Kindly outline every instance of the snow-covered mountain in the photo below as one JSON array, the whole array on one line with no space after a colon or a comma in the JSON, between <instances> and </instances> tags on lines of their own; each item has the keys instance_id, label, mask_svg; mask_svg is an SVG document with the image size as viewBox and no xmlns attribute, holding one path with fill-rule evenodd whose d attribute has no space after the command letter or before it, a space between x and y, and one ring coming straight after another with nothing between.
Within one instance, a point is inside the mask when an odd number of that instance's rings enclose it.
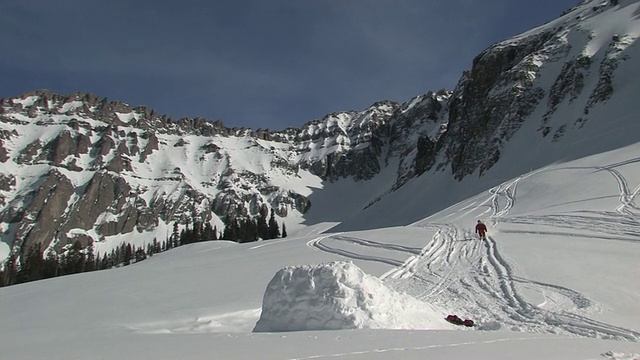
<instances>
[{"instance_id":1,"label":"snow-covered mountain","mask_svg":"<svg viewBox=\"0 0 640 360\"><path fill-rule=\"evenodd\" d=\"M640 125L635 119L637 36L640 32L640 0L630 1L584 1L555 21L486 49L453 92L430 93L401 104L381 102L363 111L332 114L299 128L280 131L233 129L199 119L169 121L146 110L78 94L77 100L42 92L2 101L3 241L25 240L54 229L70 238L94 239L104 249L123 238L142 243L196 212L220 225L216 206L244 215L265 204L274 208L292 231L288 238L241 244L217 241L185 245L130 266L61 277L0 288L0 358L23 359L364 359L495 359L640 360L640 267L640 204ZM443 321L447 313L474 320L478 326L466 329ZM479 218L489 227L487 241L478 241L472 229Z\"/></svg>"},{"instance_id":2,"label":"snow-covered mountain","mask_svg":"<svg viewBox=\"0 0 640 360\"><path fill-rule=\"evenodd\" d=\"M478 55L453 91L428 92L401 104L383 100L364 110L333 113L299 128L279 131L227 128L221 123L198 118L173 121L144 107L136 107L86 94L59 95L40 91L0 100L0 228L4 255L23 252L35 243L55 249L78 240L104 251L124 241L140 245L155 238L166 239L176 221L182 226L195 218L221 228L226 218L251 217L271 208L292 234L312 228L319 232L335 225L341 230L367 227L369 216L381 217L380 226L402 225L473 195L468 184L479 181L490 187L507 177L574 156L604 151L637 141L632 123L636 87L631 79L637 78L635 41L640 30L635 17L638 1L584 1L557 20L497 44ZM390 216L385 202L419 176L431 179L425 193L451 193L445 203L425 203L423 214L403 214L402 208ZM337 213L324 199L351 187L357 181L358 190L345 193L353 199L351 206Z\"/></svg>"},{"instance_id":3,"label":"snow-covered mountain","mask_svg":"<svg viewBox=\"0 0 640 360\"><path fill-rule=\"evenodd\" d=\"M405 226L379 227L380 218L370 217L364 231L329 232L241 244L228 241L214 241L185 245L130 266L54 278L0 288L0 358L15 359L367 359L488 359L635 360L640 358L640 288L639 247L640 142L619 149L548 166L508 178L509 167L503 167L504 181L492 188L476 180L465 185L475 194L429 216L422 215L426 203L447 204L452 193L423 192L433 180L426 176L417 177L383 200L388 209L401 209L419 220ZM325 196L337 214L354 206L339 190L357 194L361 183L338 182ZM472 329L449 324L443 319L450 313L476 322ZM489 229L487 241L479 241L472 231L477 218L485 221Z\"/></svg>"},{"instance_id":4,"label":"snow-covered mountain","mask_svg":"<svg viewBox=\"0 0 640 360\"><path fill-rule=\"evenodd\" d=\"M263 208L272 209L281 219L293 215L299 217L309 209L310 183L347 176L362 180L371 178L381 170L377 161L382 151L381 130L398 104L386 102L376 104L362 112L348 112L331 114L300 129L289 129L282 132L226 128L219 122L213 123L200 119L183 119L175 122L146 109L81 94L61 96L42 90L22 97L2 100L2 138L0 145L3 163L0 201L3 241L17 250L39 243L59 248L74 241L103 243L110 237L122 242L121 235L165 238L168 226L176 222L183 224L196 218L221 227L225 217L256 216Z\"/></svg>"}]
</instances>

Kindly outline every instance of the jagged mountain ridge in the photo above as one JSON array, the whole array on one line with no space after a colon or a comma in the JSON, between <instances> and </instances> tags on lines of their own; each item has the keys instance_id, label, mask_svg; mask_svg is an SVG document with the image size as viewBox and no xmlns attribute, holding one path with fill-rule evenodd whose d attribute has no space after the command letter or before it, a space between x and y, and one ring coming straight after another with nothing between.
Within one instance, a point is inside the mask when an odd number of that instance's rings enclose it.
<instances>
[{"instance_id":1,"label":"jagged mountain ridge","mask_svg":"<svg viewBox=\"0 0 640 360\"><path fill-rule=\"evenodd\" d=\"M144 107L136 107L87 94L57 95L43 90L0 101L0 161L4 164L0 176L0 220L3 240L17 252L37 242L57 249L74 240L105 242L122 234L152 233L163 237L172 222L184 223L194 215L220 225L226 216L253 216L266 207L273 208L280 218L302 219L312 204L308 198L316 184L350 178L364 183L390 167L395 173L394 185L379 192L390 194L417 176L449 171L454 180L487 175L507 152L525 149L508 149L509 139L522 133L535 139L539 147L562 143L564 137L586 131L598 121L614 99L627 99L624 87L616 88L620 72L636 76L627 64L639 32L635 16L639 1L583 1L555 21L492 46L477 56L454 90L422 95L401 104L384 100L362 111L337 112L307 123L302 128L277 131L228 128L219 122L187 118L175 121ZM561 151L545 161L562 159Z\"/></svg>"},{"instance_id":2,"label":"jagged mountain ridge","mask_svg":"<svg viewBox=\"0 0 640 360\"><path fill-rule=\"evenodd\" d=\"M578 130L593 117L588 113L595 107L605 105L614 92L613 83L617 66L630 60L629 47L638 38L638 26L636 21L629 21L637 10L637 1L582 1L579 5L568 11L560 18L523 34L491 46L474 59L472 69L464 74L453 93L448 112L449 133L442 145L445 160L439 163L446 165L450 164L455 178L459 179L478 170L482 174L498 161L504 145L520 128L526 121L537 122L537 131L545 138L560 141L566 132ZM543 109L543 116L533 114Z\"/></svg>"},{"instance_id":3,"label":"jagged mountain ridge","mask_svg":"<svg viewBox=\"0 0 640 360\"><path fill-rule=\"evenodd\" d=\"M88 94L56 95L44 90L0 101L2 128L0 143L3 166L0 185L0 218L5 236L13 236L12 246L20 250L37 243L60 247L79 239L85 244L121 234L157 231L160 224L186 223L195 217L221 226L226 217L251 217L270 207L282 219L292 212L304 214L310 206L303 178L313 176L332 181L345 177L361 180L370 179L381 170L379 162L388 132L388 121L401 105L388 101L378 102L366 110L334 113L308 123L300 129L276 131L227 128L220 122L210 122L200 118L174 121L144 107L133 107L121 102L113 102Z\"/></svg>"}]
</instances>

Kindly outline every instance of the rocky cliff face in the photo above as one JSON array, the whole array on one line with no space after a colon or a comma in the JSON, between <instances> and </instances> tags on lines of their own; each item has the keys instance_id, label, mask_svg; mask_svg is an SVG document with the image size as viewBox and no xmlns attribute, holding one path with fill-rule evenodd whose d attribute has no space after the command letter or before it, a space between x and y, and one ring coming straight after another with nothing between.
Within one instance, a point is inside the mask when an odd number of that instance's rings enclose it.
<instances>
[{"instance_id":1,"label":"rocky cliff face","mask_svg":"<svg viewBox=\"0 0 640 360\"><path fill-rule=\"evenodd\" d=\"M330 182L349 177L359 181L371 180L379 171L388 133L388 122L400 105L390 101L378 102L366 110L335 113L309 123L300 129L289 129L279 132L226 127L220 122L210 122L200 118L173 120L142 107L132 107L125 103L108 101L89 94L58 95L43 90L0 101L1 148L2 173L0 177L0 218L4 240L18 252L38 243L57 250L79 239L84 244L103 241L120 234L154 232L175 222L183 225L195 218L223 227L224 219L252 217L270 208L282 219L294 213L305 214L312 205L306 194L295 190L305 186L301 172Z\"/></svg>"},{"instance_id":2,"label":"rocky cliff face","mask_svg":"<svg viewBox=\"0 0 640 360\"><path fill-rule=\"evenodd\" d=\"M153 234L163 239L174 223L185 224L195 217L221 227L225 219L255 216L266 209L272 209L281 220L289 217L302 218L311 207L309 179L320 182L335 182L347 179L364 182L375 178L383 170L392 167L396 177L392 185L378 193L391 193L416 177L449 170L452 180L482 176L501 160L506 144L529 123L536 130L527 136L558 142L569 132L578 131L589 122L591 112L605 105L616 93L619 65L632 59L630 51L638 35L632 25L602 28L597 23L612 21L612 16L637 10L638 0L616 2L584 1L557 20L490 47L476 57L470 70L466 71L453 91L428 92L402 104L383 100L361 111L336 112L305 124L302 128L277 131L232 128L200 118L170 119L146 107L130 105L89 94L58 95L44 90L0 100L0 234L17 254L37 243L57 250L74 241L102 243L123 234Z\"/></svg>"},{"instance_id":3,"label":"rocky cliff face","mask_svg":"<svg viewBox=\"0 0 640 360\"><path fill-rule=\"evenodd\" d=\"M627 34L620 34L608 26L604 27L599 24L614 21L616 11L631 11L638 6L637 1L590 1L586 0L564 13L561 18L521 35L490 47L475 58L471 70L465 72L453 93L447 109L447 132L438 145L440 151L432 152L432 156L444 155L437 166L450 166L456 180L477 172L480 176L500 160L504 146L526 121L540 121L539 131L542 138L552 134L554 142L560 140L567 130L580 128L587 121L590 108L606 103L614 91L615 72L620 61L626 61L630 57L625 52L638 36L630 24L619 24L619 30L631 32ZM582 115L571 119L555 117L558 107L582 108ZM436 163L433 157L429 163Z\"/></svg>"},{"instance_id":4,"label":"rocky cliff face","mask_svg":"<svg viewBox=\"0 0 640 360\"><path fill-rule=\"evenodd\" d=\"M451 165L454 177L459 180L479 169L480 175L498 161L502 144L512 136L545 96L545 91L534 83L539 68L535 61L536 54L542 51L553 37L552 33L543 32L521 41L507 45L499 44L485 51L474 59L472 69L465 74L452 95L453 100L449 107L448 133L445 140L446 158Z\"/></svg>"}]
</instances>

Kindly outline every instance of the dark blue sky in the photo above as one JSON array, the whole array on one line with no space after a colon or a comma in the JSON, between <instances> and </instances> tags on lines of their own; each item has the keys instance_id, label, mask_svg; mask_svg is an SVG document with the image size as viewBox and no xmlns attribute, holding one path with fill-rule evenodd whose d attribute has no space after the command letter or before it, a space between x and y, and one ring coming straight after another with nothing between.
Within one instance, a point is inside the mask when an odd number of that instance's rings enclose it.
<instances>
[{"instance_id":1,"label":"dark blue sky","mask_svg":"<svg viewBox=\"0 0 640 360\"><path fill-rule=\"evenodd\" d=\"M468 69L474 56L491 44L558 17L563 11L577 4L578 0L254 0L204 1L126 0L0 0L0 99L36 89L48 89L58 93L89 92L133 105L146 105L174 118L201 116L212 120L221 119L228 126L279 129L302 124L334 111L363 109L378 100L389 99L401 102L428 91L454 87L463 70Z\"/></svg>"}]
</instances>

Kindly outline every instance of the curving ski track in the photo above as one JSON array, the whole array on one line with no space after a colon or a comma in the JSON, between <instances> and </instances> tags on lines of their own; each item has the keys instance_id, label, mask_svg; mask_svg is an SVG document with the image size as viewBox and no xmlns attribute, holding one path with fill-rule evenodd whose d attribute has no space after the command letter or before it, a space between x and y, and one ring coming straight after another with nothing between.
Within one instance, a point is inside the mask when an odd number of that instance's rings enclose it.
<instances>
[{"instance_id":1,"label":"curving ski track","mask_svg":"<svg viewBox=\"0 0 640 360\"><path fill-rule=\"evenodd\" d=\"M337 234L320 237L308 242L308 246L315 249L356 259L386 263L395 267L380 278L394 288L454 313L460 313L477 321L482 329L485 323L488 330L504 327L515 331L569 335L583 337L628 341L640 341L640 332L616 326L591 319L589 315L599 310L598 305L580 292L564 287L532 280L517 271L512 263L502 254L496 241L489 236L486 241L477 240L469 231L457 227L451 223L440 224L420 222L414 225L436 231L429 243L422 249L378 242ZM461 211L487 213L486 206L490 207L490 219L496 225L501 222L534 225L549 225L557 228L584 229L608 234L604 239L620 241L640 241L640 232L634 211L640 210L634 201L640 192L640 185L632 190L621 173L613 168L616 164L603 168L589 168L598 171L607 171L615 178L618 186L620 204L614 211L582 214L539 215L510 217L509 213L516 203L516 192L519 181L533 174L513 180L492 188L486 201L475 203ZM354 244L368 249L372 248L405 253L411 256L404 262L391 258L367 255L329 245L329 242ZM530 303L524 292L536 294L543 300L535 304ZM582 236L574 233L548 232L555 234Z\"/></svg>"},{"instance_id":2,"label":"curving ski track","mask_svg":"<svg viewBox=\"0 0 640 360\"><path fill-rule=\"evenodd\" d=\"M326 244L328 239L332 241L342 242L359 245L364 247L375 248L384 250L404 252L411 254L420 254L421 248L415 248L394 244L381 243L359 238L344 236L339 233L334 235L322 236L307 242L307 246L314 248L314 249L337 255L344 256L348 258L355 259L378 262L388 264L397 267L402 267L405 262L394 258L361 254L354 251L344 249L337 246L333 246Z\"/></svg>"}]
</instances>

